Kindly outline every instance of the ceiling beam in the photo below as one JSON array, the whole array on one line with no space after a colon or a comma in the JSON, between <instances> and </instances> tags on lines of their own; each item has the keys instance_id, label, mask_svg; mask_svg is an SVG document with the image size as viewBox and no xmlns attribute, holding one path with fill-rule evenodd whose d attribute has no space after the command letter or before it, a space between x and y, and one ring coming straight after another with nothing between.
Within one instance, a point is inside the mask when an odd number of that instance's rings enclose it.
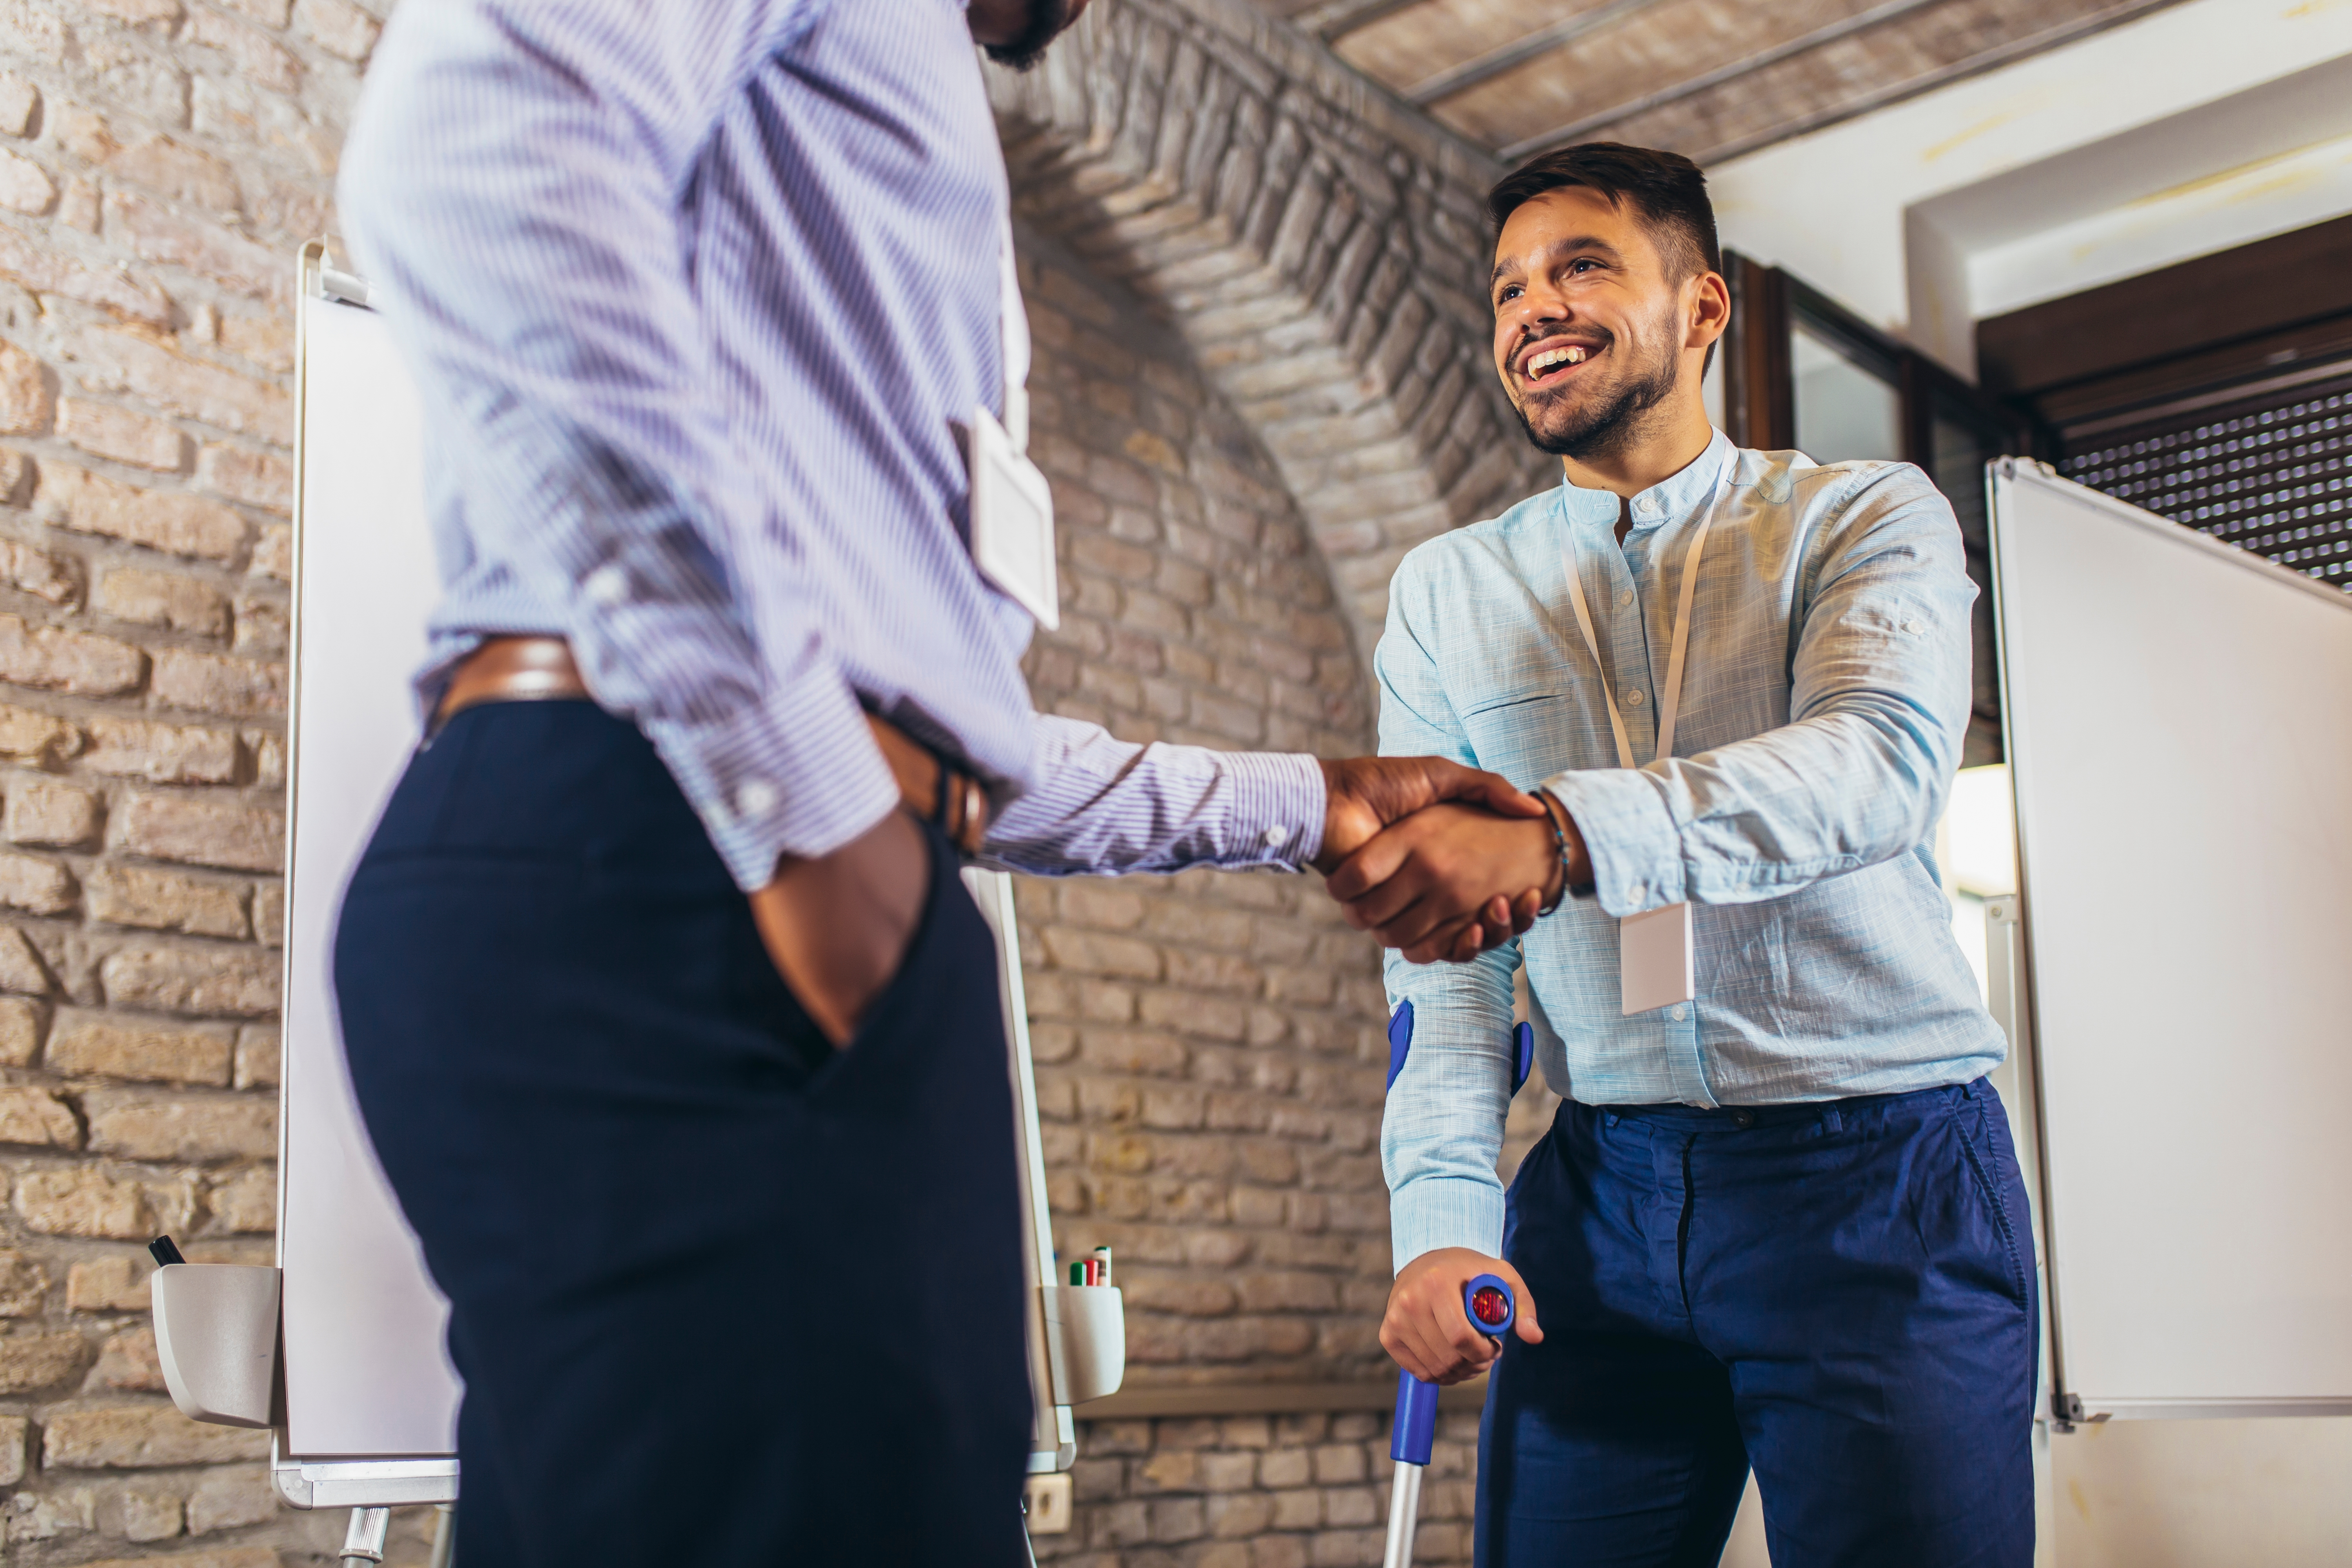
<instances>
[{"instance_id":1,"label":"ceiling beam","mask_svg":"<svg viewBox=\"0 0 2352 1568\"><path fill-rule=\"evenodd\" d=\"M2021 58L2055 48L2138 18L2181 0L2127 0L2125 4L2009 42L1863 95L1715 147L1695 150L1688 155L1704 165L1711 165L1933 90L1947 84L1993 70Z\"/></svg>"},{"instance_id":2,"label":"ceiling beam","mask_svg":"<svg viewBox=\"0 0 2352 1568\"><path fill-rule=\"evenodd\" d=\"M1441 100L1465 92L1530 59L1659 4L1661 0L1607 0L1603 4L1551 24L1529 35L1439 72L1405 89L1402 96L1417 106L1426 107Z\"/></svg>"},{"instance_id":3,"label":"ceiling beam","mask_svg":"<svg viewBox=\"0 0 2352 1568\"><path fill-rule=\"evenodd\" d=\"M1329 44L1419 3L1423 0L1321 0L1293 14L1289 19L1297 26Z\"/></svg>"},{"instance_id":4,"label":"ceiling beam","mask_svg":"<svg viewBox=\"0 0 2352 1568\"><path fill-rule=\"evenodd\" d=\"M1884 0L1877 5L1685 80L1583 117L1502 148L1498 154L1505 163L1515 163L1534 153L1583 138L1592 131L1702 93L1798 55L1885 24L1942 0Z\"/></svg>"}]
</instances>

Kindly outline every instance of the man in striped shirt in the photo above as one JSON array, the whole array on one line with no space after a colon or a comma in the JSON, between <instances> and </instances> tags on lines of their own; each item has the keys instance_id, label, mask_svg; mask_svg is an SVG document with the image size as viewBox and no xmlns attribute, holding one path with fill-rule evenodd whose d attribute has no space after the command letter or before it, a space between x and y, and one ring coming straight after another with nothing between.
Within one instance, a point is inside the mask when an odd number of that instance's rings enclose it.
<instances>
[{"instance_id":1,"label":"man in striped shirt","mask_svg":"<svg viewBox=\"0 0 2352 1568\"><path fill-rule=\"evenodd\" d=\"M1038 874L1329 865L1390 819L1444 797L1540 814L1498 778L1434 758L1342 761L1121 743L1096 727L1034 713L1019 668L1032 614L986 575L964 445L992 447L1019 489L1027 329L1010 287L1006 176L971 42L1031 57L1083 3L1075 0L422 0L397 12L376 55L341 176L346 232L426 397L432 517L446 585L419 692L436 727L399 787L346 899L335 967L352 1071L373 1138L452 1310L450 1348L464 1376L462 1553L469 1568L520 1563L1019 1563L1017 1494L1027 1443L1014 1175L992 944L954 879L959 850ZM1466 952L1507 935L1524 913L1493 907L1455 933Z\"/></svg>"}]
</instances>

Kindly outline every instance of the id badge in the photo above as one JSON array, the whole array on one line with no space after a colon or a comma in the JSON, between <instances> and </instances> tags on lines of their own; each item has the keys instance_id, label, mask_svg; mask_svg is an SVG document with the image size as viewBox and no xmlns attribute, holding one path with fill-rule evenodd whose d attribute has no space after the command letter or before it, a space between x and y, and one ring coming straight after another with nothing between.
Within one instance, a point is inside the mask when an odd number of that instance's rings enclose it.
<instances>
[{"instance_id":1,"label":"id badge","mask_svg":"<svg viewBox=\"0 0 2352 1568\"><path fill-rule=\"evenodd\" d=\"M1626 1016L1691 1002L1696 995L1692 906L1684 901L1629 916L1620 921L1622 1014Z\"/></svg>"},{"instance_id":2,"label":"id badge","mask_svg":"<svg viewBox=\"0 0 2352 1568\"><path fill-rule=\"evenodd\" d=\"M972 557L985 578L1028 611L1048 631L1058 627L1058 587L1052 500L1046 478L1013 443L998 419L984 407L973 411L969 445L971 477L970 534Z\"/></svg>"}]
</instances>

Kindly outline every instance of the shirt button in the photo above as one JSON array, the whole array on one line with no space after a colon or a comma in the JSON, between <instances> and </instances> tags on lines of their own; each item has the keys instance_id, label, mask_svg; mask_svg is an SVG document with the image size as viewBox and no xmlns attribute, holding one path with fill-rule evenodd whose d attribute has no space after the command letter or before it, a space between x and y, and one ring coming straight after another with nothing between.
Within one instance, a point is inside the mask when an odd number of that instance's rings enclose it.
<instances>
[{"instance_id":1,"label":"shirt button","mask_svg":"<svg viewBox=\"0 0 2352 1568\"><path fill-rule=\"evenodd\" d=\"M1265 844L1270 847L1277 848L1286 843L1291 836L1290 829L1286 826L1278 824L1267 826L1264 831L1263 837Z\"/></svg>"},{"instance_id":2,"label":"shirt button","mask_svg":"<svg viewBox=\"0 0 2352 1568\"><path fill-rule=\"evenodd\" d=\"M1630 690L1627 694L1626 700L1628 706L1639 707L1644 702L1643 693L1639 689Z\"/></svg>"},{"instance_id":3,"label":"shirt button","mask_svg":"<svg viewBox=\"0 0 2352 1568\"><path fill-rule=\"evenodd\" d=\"M1906 633L1916 636L1924 633L1926 627L1924 623L1916 619L1904 622L1901 629Z\"/></svg>"},{"instance_id":4,"label":"shirt button","mask_svg":"<svg viewBox=\"0 0 2352 1568\"><path fill-rule=\"evenodd\" d=\"M1656 502L1652 499L1645 497L1635 500L1633 509L1635 514L1644 517L1654 516L1658 510Z\"/></svg>"},{"instance_id":5,"label":"shirt button","mask_svg":"<svg viewBox=\"0 0 2352 1568\"><path fill-rule=\"evenodd\" d=\"M767 816L777 805L777 793L773 786L763 781L753 780L739 787L735 793L735 802L738 812L743 816L756 818Z\"/></svg>"},{"instance_id":6,"label":"shirt button","mask_svg":"<svg viewBox=\"0 0 2352 1568\"><path fill-rule=\"evenodd\" d=\"M1751 1110L1745 1109L1736 1109L1731 1111L1731 1120L1736 1129L1744 1130L1751 1128L1755 1121L1755 1116Z\"/></svg>"},{"instance_id":7,"label":"shirt button","mask_svg":"<svg viewBox=\"0 0 2352 1568\"><path fill-rule=\"evenodd\" d=\"M625 571L617 565L606 565L591 574L583 585L585 595L593 604L605 607L617 606L629 596L629 582Z\"/></svg>"},{"instance_id":8,"label":"shirt button","mask_svg":"<svg viewBox=\"0 0 2352 1568\"><path fill-rule=\"evenodd\" d=\"M1621 606L1627 606L1632 605L1635 597L1634 591L1629 588L1621 591L1618 595L1618 602Z\"/></svg>"},{"instance_id":9,"label":"shirt button","mask_svg":"<svg viewBox=\"0 0 2352 1568\"><path fill-rule=\"evenodd\" d=\"M1639 902L1643 896L1646 885L1639 881L1629 885L1627 891L1627 900L1631 902Z\"/></svg>"},{"instance_id":10,"label":"shirt button","mask_svg":"<svg viewBox=\"0 0 2352 1568\"><path fill-rule=\"evenodd\" d=\"M1679 1022L1685 1021L1685 1008L1680 1005L1671 1008L1670 1016L1673 1021Z\"/></svg>"}]
</instances>

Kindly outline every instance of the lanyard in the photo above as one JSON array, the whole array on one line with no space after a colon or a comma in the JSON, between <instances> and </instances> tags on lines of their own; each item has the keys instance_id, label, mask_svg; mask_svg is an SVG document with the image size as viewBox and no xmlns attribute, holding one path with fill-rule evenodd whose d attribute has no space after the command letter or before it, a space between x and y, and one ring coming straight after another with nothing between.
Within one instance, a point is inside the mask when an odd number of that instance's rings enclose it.
<instances>
[{"instance_id":1,"label":"lanyard","mask_svg":"<svg viewBox=\"0 0 2352 1568\"><path fill-rule=\"evenodd\" d=\"M1015 267L1013 240L1008 214L1001 241L1000 358L1003 375L1002 423L1015 450L1024 452L1028 444L1029 404L1025 384L1033 351Z\"/></svg>"},{"instance_id":2,"label":"lanyard","mask_svg":"<svg viewBox=\"0 0 2352 1568\"><path fill-rule=\"evenodd\" d=\"M1708 505L1685 558L1680 584L1678 613L1672 635L1670 658L1664 690L1660 691L1657 760L1671 756L1691 625L1696 571L1722 494L1733 471L1736 453L1727 458L1710 491ZM1602 662L1592 619L1580 580L1571 528L1561 549L1577 623L1594 660L1622 767L1636 768L1626 729Z\"/></svg>"}]
</instances>

